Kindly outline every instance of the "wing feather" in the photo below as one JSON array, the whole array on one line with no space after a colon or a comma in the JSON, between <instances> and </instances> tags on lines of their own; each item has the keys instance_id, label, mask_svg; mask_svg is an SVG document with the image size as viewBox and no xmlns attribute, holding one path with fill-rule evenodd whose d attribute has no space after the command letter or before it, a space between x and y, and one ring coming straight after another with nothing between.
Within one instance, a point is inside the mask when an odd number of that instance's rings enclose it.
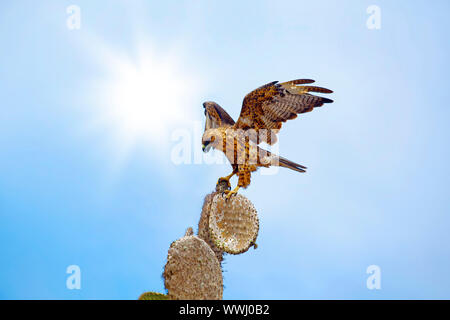
<instances>
[{"instance_id":1,"label":"wing feather","mask_svg":"<svg viewBox=\"0 0 450 320\"><path fill-rule=\"evenodd\" d=\"M213 128L224 127L228 127L232 126L236 123L229 114L221 107L217 103L213 102L205 102L203 105L205 109L206 122L205 125L205 130Z\"/></svg>"},{"instance_id":2,"label":"wing feather","mask_svg":"<svg viewBox=\"0 0 450 320\"><path fill-rule=\"evenodd\" d=\"M237 129L255 129L257 132L262 129L273 130L276 134L281 129L282 123L288 120L296 118L298 114L312 111L315 107L319 107L326 103L331 103L333 100L307 93L313 92L329 94L334 91L317 86L301 85L314 83L314 80L308 79L298 79L281 83L276 81L266 84L254 90L245 96L242 107L240 116L234 126ZM276 143L276 136L269 134L266 138L256 143L265 142L271 144Z\"/></svg>"}]
</instances>

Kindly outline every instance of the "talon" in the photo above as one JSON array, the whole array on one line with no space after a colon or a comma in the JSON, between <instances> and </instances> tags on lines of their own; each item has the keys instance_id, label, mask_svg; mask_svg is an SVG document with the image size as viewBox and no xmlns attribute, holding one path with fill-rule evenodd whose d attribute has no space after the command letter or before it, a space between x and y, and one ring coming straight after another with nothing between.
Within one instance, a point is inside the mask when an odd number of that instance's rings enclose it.
<instances>
[{"instance_id":1,"label":"talon","mask_svg":"<svg viewBox=\"0 0 450 320\"><path fill-rule=\"evenodd\" d=\"M230 199L233 194L237 194L238 191L240 187L238 185L236 188L230 191L231 190L225 190L226 196L226 200Z\"/></svg>"},{"instance_id":2,"label":"talon","mask_svg":"<svg viewBox=\"0 0 450 320\"><path fill-rule=\"evenodd\" d=\"M221 184L221 182L225 181L228 189L231 189L231 185L229 181L231 178L235 173L234 170L231 174L225 177L223 177L219 178L216 184L216 186Z\"/></svg>"}]
</instances>

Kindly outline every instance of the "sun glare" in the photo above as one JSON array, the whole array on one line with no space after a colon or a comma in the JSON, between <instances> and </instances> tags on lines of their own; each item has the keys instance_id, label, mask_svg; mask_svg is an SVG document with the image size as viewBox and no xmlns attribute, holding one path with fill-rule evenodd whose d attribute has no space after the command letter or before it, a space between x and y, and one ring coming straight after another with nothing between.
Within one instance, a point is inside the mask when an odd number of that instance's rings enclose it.
<instances>
[{"instance_id":1,"label":"sun glare","mask_svg":"<svg viewBox=\"0 0 450 320\"><path fill-rule=\"evenodd\" d=\"M110 57L105 60L107 70L109 74L100 88L101 117L113 125L119 135L127 141L134 143L140 140L147 140L156 144L161 143L162 136L182 122L187 120L190 108L196 93L196 80L185 69L181 67L180 58L169 54L165 55L158 55L148 49L141 49L135 59L122 56L109 52Z\"/></svg>"}]
</instances>

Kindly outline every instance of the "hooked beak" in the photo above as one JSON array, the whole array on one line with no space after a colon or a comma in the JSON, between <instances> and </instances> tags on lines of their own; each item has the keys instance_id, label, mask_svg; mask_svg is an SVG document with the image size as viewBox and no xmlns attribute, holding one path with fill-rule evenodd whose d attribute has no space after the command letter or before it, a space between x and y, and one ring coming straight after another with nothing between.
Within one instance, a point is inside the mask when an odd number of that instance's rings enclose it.
<instances>
[{"instance_id":1,"label":"hooked beak","mask_svg":"<svg viewBox=\"0 0 450 320\"><path fill-rule=\"evenodd\" d=\"M205 145L204 143L202 146L202 151L206 153L207 151L208 153L211 147L211 145L209 144Z\"/></svg>"}]
</instances>

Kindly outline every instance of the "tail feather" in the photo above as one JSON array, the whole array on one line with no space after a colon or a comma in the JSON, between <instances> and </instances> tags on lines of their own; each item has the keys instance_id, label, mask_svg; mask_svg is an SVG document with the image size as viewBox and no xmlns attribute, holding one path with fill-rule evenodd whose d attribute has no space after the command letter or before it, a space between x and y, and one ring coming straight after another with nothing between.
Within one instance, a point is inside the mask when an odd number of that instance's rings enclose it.
<instances>
[{"instance_id":1,"label":"tail feather","mask_svg":"<svg viewBox=\"0 0 450 320\"><path fill-rule=\"evenodd\" d=\"M295 171L300 172L306 172L306 167L291 161L287 159L280 156L278 160L279 160L279 166L282 167L288 168Z\"/></svg>"}]
</instances>

